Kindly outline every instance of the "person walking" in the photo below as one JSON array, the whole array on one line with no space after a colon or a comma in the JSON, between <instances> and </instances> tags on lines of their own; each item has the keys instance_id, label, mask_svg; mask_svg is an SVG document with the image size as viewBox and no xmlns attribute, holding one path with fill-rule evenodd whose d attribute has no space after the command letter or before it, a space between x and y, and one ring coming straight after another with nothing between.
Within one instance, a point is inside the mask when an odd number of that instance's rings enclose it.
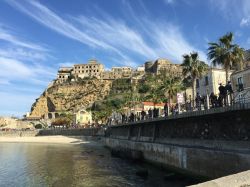
<instances>
[{"instance_id":1,"label":"person walking","mask_svg":"<svg viewBox=\"0 0 250 187\"><path fill-rule=\"evenodd\" d=\"M168 103L166 102L164 106L164 116L167 117L168 116L168 112L169 108L168 107Z\"/></svg>"},{"instance_id":2,"label":"person walking","mask_svg":"<svg viewBox=\"0 0 250 187\"><path fill-rule=\"evenodd\" d=\"M196 99L195 98L196 104L196 108L199 110L201 110L201 97L199 93L200 92L197 92Z\"/></svg>"},{"instance_id":3,"label":"person walking","mask_svg":"<svg viewBox=\"0 0 250 187\"><path fill-rule=\"evenodd\" d=\"M143 110L142 109L141 116L141 120L144 120L146 115L146 112Z\"/></svg>"},{"instance_id":4,"label":"person walking","mask_svg":"<svg viewBox=\"0 0 250 187\"><path fill-rule=\"evenodd\" d=\"M152 119L152 114L153 112L151 108L148 110L149 119Z\"/></svg>"},{"instance_id":5,"label":"person walking","mask_svg":"<svg viewBox=\"0 0 250 187\"><path fill-rule=\"evenodd\" d=\"M157 110L154 106L153 113L153 118L157 118Z\"/></svg>"},{"instance_id":6,"label":"person walking","mask_svg":"<svg viewBox=\"0 0 250 187\"><path fill-rule=\"evenodd\" d=\"M231 81L228 81L227 85L225 87L227 94L226 98L227 96L227 104L229 105L230 104L231 106L232 102L233 98L232 99L233 95L233 91L232 88ZM229 100L228 98L229 95Z\"/></svg>"},{"instance_id":7,"label":"person walking","mask_svg":"<svg viewBox=\"0 0 250 187\"><path fill-rule=\"evenodd\" d=\"M219 106L222 107L224 106L222 105L226 106L226 98L227 92L224 86L220 83L219 90Z\"/></svg>"}]
</instances>

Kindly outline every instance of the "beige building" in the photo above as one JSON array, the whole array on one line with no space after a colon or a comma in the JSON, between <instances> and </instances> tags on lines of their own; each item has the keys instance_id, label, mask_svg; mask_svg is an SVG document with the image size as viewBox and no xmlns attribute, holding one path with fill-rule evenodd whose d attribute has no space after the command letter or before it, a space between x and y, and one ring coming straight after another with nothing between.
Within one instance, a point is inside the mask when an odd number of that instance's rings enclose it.
<instances>
[{"instance_id":1,"label":"beige building","mask_svg":"<svg viewBox=\"0 0 250 187\"><path fill-rule=\"evenodd\" d=\"M60 83L66 82L68 79L69 81L69 79L71 75L71 73L73 69L72 67L60 67L57 74L57 82Z\"/></svg>"},{"instance_id":2,"label":"beige building","mask_svg":"<svg viewBox=\"0 0 250 187\"><path fill-rule=\"evenodd\" d=\"M132 77L133 69L130 67L112 67L111 71L106 71L102 72L101 77L101 79L106 79L111 80L125 78L130 78Z\"/></svg>"},{"instance_id":3,"label":"beige building","mask_svg":"<svg viewBox=\"0 0 250 187\"><path fill-rule=\"evenodd\" d=\"M83 109L79 110L77 113L76 111L75 117L76 115L76 120L75 120L77 124L82 125L80 126L84 126L92 124L92 113L87 111Z\"/></svg>"},{"instance_id":4,"label":"beige building","mask_svg":"<svg viewBox=\"0 0 250 187\"><path fill-rule=\"evenodd\" d=\"M168 74L174 75L177 76L182 76L182 67L178 64L174 64L169 61L170 60L159 58L161 59L157 59L155 62L149 61L145 63L145 71L146 73L150 73L159 74L164 71Z\"/></svg>"},{"instance_id":5,"label":"beige building","mask_svg":"<svg viewBox=\"0 0 250 187\"><path fill-rule=\"evenodd\" d=\"M91 60L86 64L76 64L74 65L72 73L76 79L79 78L92 77L101 78L102 71L103 73L104 71L104 65L97 62L99 61L95 60Z\"/></svg>"},{"instance_id":6,"label":"beige building","mask_svg":"<svg viewBox=\"0 0 250 187\"><path fill-rule=\"evenodd\" d=\"M112 67L111 72L113 72L114 76L117 78L131 78L133 69L130 67Z\"/></svg>"},{"instance_id":7,"label":"beige building","mask_svg":"<svg viewBox=\"0 0 250 187\"><path fill-rule=\"evenodd\" d=\"M231 78L232 87L234 94L234 101L237 103L249 103L250 101L250 68L248 67L247 69L239 71L232 73Z\"/></svg>"},{"instance_id":8,"label":"beige building","mask_svg":"<svg viewBox=\"0 0 250 187\"><path fill-rule=\"evenodd\" d=\"M200 95L203 96L210 95L213 91L214 93L214 94L218 96L219 94L219 85L220 83L225 86L227 82L226 81L226 73L224 69L210 68L206 74L201 79L197 79L196 82L196 94L198 91ZM231 70L229 73L229 77L232 73L232 72Z\"/></svg>"}]
</instances>

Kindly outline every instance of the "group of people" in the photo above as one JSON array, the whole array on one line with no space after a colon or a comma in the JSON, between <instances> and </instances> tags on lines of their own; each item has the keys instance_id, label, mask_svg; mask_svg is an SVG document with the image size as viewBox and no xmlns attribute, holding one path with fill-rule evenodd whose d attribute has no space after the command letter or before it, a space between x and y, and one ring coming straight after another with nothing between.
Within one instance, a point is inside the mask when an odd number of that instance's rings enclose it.
<instances>
[{"instance_id":1,"label":"group of people","mask_svg":"<svg viewBox=\"0 0 250 187\"><path fill-rule=\"evenodd\" d=\"M226 106L232 103L233 99L233 92L232 88L231 83L229 80L228 82L224 87L221 83L219 86L219 94L218 98L213 92L210 94L210 100L212 108L217 107L221 107Z\"/></svg>"},{"instance_id":2,"label":"group of people","mask_svg":"<svg viewBox=\"0 0 250 187\"><path fill-rule=\"evenodd\" d=\"M210 94L209 99L210 104L211 108L220 107L226 106L232 103L233 101L233 92L232 88L231 83L229 80L228 83L224 86L221 84L219 84L219 94L218 96L213 92ZM207 100L206 102L206 97L202 97L198 92L195 100L196 104L196 108L199 110L201 110L202 103L205 107Z\"/></svg>"},{"instance_id":3,"label":"group of people","mask_svg":"<svg viewBox=\"0 0 250 187\"><path fill-rule=\"evenodd\" d=\"M147 119L158 118L160 114L159 113L159 109L154 107L153 109L150 108L147 112L143 110L141 111L140 115L134 114L134 112L131 112L129 116L128 116L123 113L121 115L122 119L122 123L129 122L133 122Z\"/></svg>"}]
</instances>

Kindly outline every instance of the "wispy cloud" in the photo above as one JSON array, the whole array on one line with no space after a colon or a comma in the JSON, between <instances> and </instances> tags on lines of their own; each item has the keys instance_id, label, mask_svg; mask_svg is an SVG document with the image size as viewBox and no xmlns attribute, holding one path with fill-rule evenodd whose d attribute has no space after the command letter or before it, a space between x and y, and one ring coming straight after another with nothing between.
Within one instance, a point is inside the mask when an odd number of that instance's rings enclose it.
<instances>
[{"instance_id":1,"label":"wispy cloud","mask_svg":"<svg viewBox=\"0 0 250 187\"><path fill-rule=\"evenodd\" d=\"M239 21L239 25L242 27L246 26L250 26L250 1L248 0L229 0L231 1L225 0L210 0L211 8L218 10L220 10L219 11L225 19L232 21Z\"/></svg>"},{"instance_id":2,"label":"wispy cloud","mask_svg":"<svg viewBox=\"0 0 250 187\"><path fill-rule=\"evenodd\" d=\"M38 80L40 81L44 79L46 80L50 80L54 75L55 77L55 70L52 69L38 64L27 64L18 60L9 58L1 57L0 58L0 66L1 64L0 73L0 79L8 81L24 80L27 82L25 83L30 82Z\"/></svg>"},{"instance_id":3,"label":"wispy cloud","mask_svg":"<svg viewBox=\"0 0 250 187\"><path fill-rule=\"evenodd\" d=\"M240 25L241 27L248 26L250 25L250 17L246 17L245 19L245 17L241 19Z\"/></svg>"},{"instance_id":4,"label":"wispy cloud","mask_svg":"<svg viewBox=\"0 0 250 187\"><path fill-rule=\"evenodd\" d=\"M173 4L174 2L174 0L165 0L163 1L167 4Z\"/></svg>"},{"instance_id":5,"label":"wispy cloud","mask_svg":"<svg viewBox=\"0 0 250 187\"><path fill-rule=\"evenodd\" d=\"M33 50L46 51L47 51L47 49L40 45L35 44L24 40L22 38L22 40L18 37L16 36L17 34L10 30L5 28L0 24L0 40L8 42L13 44L14 45L23 47L28 48Z\"/></svg>"},{"instance_id":6,"label":"wispy cloud","mask_svg":"<svg viewBox=\"0 0 250 187\"><path fill-rule=\"evenodd\" d=\"M130 59L127 56L117 49L111 46L104 42L90 36L83 31L85 30L81 30L71 23L48 8L40 3L36 1L25 1L19 2L21 1L8 0L10 1L5 1L7 2L14 7L28 15L40 23L49 28L67 37L78 41L82 43L91 47L98 47L106 50L110 50L115 52L116 53L121 57L125 59Z\"/></svg>"},{"instance_id":7,"label":"wispy cloud","mask_svg":"<svg viewBox=\"0 0 250 187\"><path fill-rule=\"evenodd\" d=\"M8 3L19 10L30 16L38 22L55 31L67 37L78 41L86 45L103 50L111 51L118 61L125 63L124 65L137 65L138 62L134 62L132 55L138 55L143 59L154 59L160 57L169 57L175 61L180 62L183 54L191 51L196 51L201 52L202 59L204 55L202 52L194 47L187 41L179 28L173 24L169 23L167 25L164 21L155 23L151 18L151 22L137 17L136 21L144 28L141 30L134 27L130 26L122 20L113 18L106 14L101 20L96 17L91 17L82 15L80 16L72 16L64 17L53 11L37 1L22 1L22 2L10 0ZM132 16L136 18L136 13L130 6L130 14L132 11ZM166 25L167 29L163 28L164 32L160 30ZM169 4L174 2L169 0Z\"/></svg>"}]
</instances>

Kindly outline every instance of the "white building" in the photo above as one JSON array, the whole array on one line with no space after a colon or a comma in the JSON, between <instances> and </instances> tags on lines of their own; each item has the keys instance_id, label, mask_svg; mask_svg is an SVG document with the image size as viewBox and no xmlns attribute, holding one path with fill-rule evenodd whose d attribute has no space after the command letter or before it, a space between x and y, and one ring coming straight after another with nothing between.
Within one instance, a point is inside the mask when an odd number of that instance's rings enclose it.
<instances>
[{"instance_id":1,"label":"white building","mask_svg":"<svg viewBox=\"0 0 250 187\"><path fill-rule=\"evenodd\" d=\"M213 91L214 93L214 94L218 96L219 94L219 84L221 84L225 86L227 82L226 81L226 73L224 69L210 68L206 74L201 78L196 80L196 94L198 91L200 95L203 96L210 95ZM233 71L229 71L229 76L231 75Z\"/></svg>"},{"instance_id":2,"label":"white building","mask_svg":"<svg viewBox=\"0 0 250 187\"><path fill-rule=\"evenodd\" d=\"M232 87L234 95L234 101L237 103L250 103L250 68L247 68L247 69L239 71L234 72L231 76Z\"/></svg>"}]
</instances>

